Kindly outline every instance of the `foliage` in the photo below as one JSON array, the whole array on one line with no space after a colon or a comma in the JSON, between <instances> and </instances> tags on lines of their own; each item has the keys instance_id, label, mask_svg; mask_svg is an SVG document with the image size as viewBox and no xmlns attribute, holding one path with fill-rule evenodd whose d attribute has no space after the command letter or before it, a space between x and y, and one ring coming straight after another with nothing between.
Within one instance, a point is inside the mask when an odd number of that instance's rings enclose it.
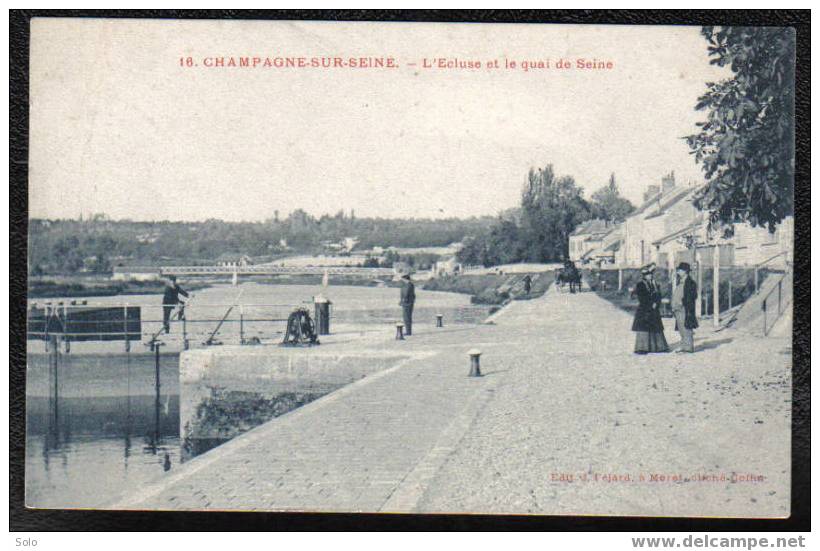
<instances>
[{"instance_id":1,"label":"foliage","mask_svg":"<svg viewBox=\"0 0 820 551\"><path fill-rule=\"evenodd\" d=\"M610 177L608 184L603 187L592 194L590 203L592 211L594 217L612 222L622 222L635 209L634 205L627 199L621 196L615 180L614 172Z\"/></svg>"},{"instance_id":2,"label":"foliage","mask_svg":"<svg viewBox=\"0 0 820 551\"><path fill-rule=\"evenodd\" d=\"M492 225L492 218L448 219L391 219L351 217L341 213L316 218L298 209L284 219L272 218L264 222L250 223L231 223L218 220L199 222L154 222L114 221L101 217L83 220L31 220L29 227L29 264L31 275L91 273L109 273L115 265L156 265L174 263L210 264L223 260L238 259L242 254L261 260L272 260L286 254L323 252L323 242L338 242L347 237L358 237L357 249L368 249L374 246L418 247L427 246L445 246L462 240L467 235L479 232ZM422 263L428 264L431 258L421 258Z\"/></svg>"},{"instance_id":3,"label":"foliage","mask_svg":"<svg viewBox=\"0 0 820 551\"><path fill-rule=\"evenodd\" d=\"M547 262L568 258L568 238L577 225L591 217L592 209L583 196L583 191L570 176L556 177L551 164L542 169L530 169L522 195L520 212L516 213L520 221L500 217L489 230L476 234L466 240L458 258L462 263L489 266L518 262Z\"/></svg>"},{"instance_id":4,"label":"foliage","mask_svg":"<svg viewBox=\"0 0 820 551\"><path fill-rule=\"evenodd\" d=\"M710 64L731 68L734 77L714 83L707 83L707 92L698 99L695 109L707 111L707 120L698 124L700 133L686 137L689 148L702 167L708 181L706 187L696 196L696 206L709 212L710 227L746 222L753 226L765 226L773 233L777 224L793 212L794 138L794 77L795 37L793 29L782 27L704 27L701 32L708 42Z\"/></svg>"},{"instance_id":5,"label":"foliage","mask_svg":"<svg viewBox=\"0 0 820 551\"><path fill-rule=\"evenodd\" d=\"M522 233L526 246L526 251L523 260L531 262L544 262L564 259L568 257L568 238L577 225L590 218L591 214L589 205L583 197L583 190L577 185L571 176L556 177L551 164L544 169L530 170L522 198Z\"/></svg>"}]
</instances>

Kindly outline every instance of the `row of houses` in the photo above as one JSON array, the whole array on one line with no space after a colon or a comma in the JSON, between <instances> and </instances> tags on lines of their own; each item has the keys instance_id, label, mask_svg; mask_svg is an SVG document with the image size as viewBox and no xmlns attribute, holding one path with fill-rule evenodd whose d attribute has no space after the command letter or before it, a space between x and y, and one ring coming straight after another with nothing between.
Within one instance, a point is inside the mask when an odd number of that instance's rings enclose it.
<instances>
[{"instance_id":1,"label":"row of houses","mask_svg":"<svg viewBox=\"0 0 820 551\"><path fill-rule=\"evenodd\" d=\"M654 261L661 269L672 269L681 261L692 263L699 259L702 263L708 255L695 256L697 250L719 246L721 266L754 266L771 261L775 265L784 266L791 258L793 246L794 218L788 216L772 234L765 228L754 228L746 224L737 224L732 238L709 235L705 213L697 209L693 203L695 194L701 186L692 184L678 185L673 172L662 178L660 185L649 186L644 195L644 202L620 224L596 219L581 224L569 237L569 258L577 263L603 266L638 267Z\"/></svg>"}]
</instances>

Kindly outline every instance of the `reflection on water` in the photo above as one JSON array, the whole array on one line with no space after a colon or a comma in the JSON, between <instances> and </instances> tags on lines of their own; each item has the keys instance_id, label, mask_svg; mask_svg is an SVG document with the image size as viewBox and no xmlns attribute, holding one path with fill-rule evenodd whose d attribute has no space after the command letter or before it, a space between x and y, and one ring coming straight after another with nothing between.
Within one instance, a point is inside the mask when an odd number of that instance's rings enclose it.
<instances>
[{"instance_id":1,"label":"reflection on water","mask_svg":"<svg viewBox=\"0 0 820 551\"><path fill-rule=\"evenodd\" d=\"M171 469L180 462L179 429L179 395L161 395L158 403L153 395L133 395L121 393L121 380L110 379L109 391L122 394L114 396L76 396L78 389L66 366L62 366L68 375L60 386L60 392L76 395L67 397L58 394L58 398L28 395L27 400L26 505L33 507L92 507L108 505L119 496L138 489L142 485ZM29 378L40 378L43 371L29 368ZM116 376L116 369L110 371Z\"/></svg>"},{"instance_id":2,"label":"reflection on water","mask_svg":"<svg viewBox=\"0 0 820 551\"><path fill-rule=\"evenodd\" d=\"M27 444L26 478L26 502L29 507L58 508L90 508L108 505L119 496L138 489L143 484L172 468L177 461L179 446L177 437L165 437L158 446L147 438L116 438L82 435L55 445L54 441L42 436L29 436Z\"/></svg>"},{"instance_id":3,"label":"reflection on water","mask_svg":"<svg viewBox=\"0 0 820 551\"><path fill-rule=\"evenodd\" d=\"M60 404L60 415L57 423L36 411L41 409L39 402L48 402L48 399L28 399L35 407L28 406L28 433L26 441L26 504L33 507L92 507L106 505L123 493L134 490L179 463L179 402L176 396L161 410L159 432L154 419L153 399L148 397L136 397L122 402L123 410L112 409L106 399L75 399Z\"/></svg>"}]
</instances>

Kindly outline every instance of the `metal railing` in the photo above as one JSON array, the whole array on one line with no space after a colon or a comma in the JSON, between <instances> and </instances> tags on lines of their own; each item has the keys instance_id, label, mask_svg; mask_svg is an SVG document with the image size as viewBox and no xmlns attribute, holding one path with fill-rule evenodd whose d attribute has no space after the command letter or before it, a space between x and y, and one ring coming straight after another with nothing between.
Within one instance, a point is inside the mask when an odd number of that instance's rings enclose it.
<instances>
[{"instance_id":1,"label":"metal railing","mask_svg":"<svg viewBox=\"0 0 820 551\"><path fill-rule=\"evenodd\" d=\"M164 335L165 329L162 313L165 306L161 304L139 305L124 303L90 303L86 301L50 302L32 302L28 304L29 327L27 333L29 339L49 341L53 337L58 337L69 353L71 341L106 341L121 340L125 342L125 350L130 351L130 342L143 341L150 346L160 340L181 342L183 348L188 349L192 341L202 341L203 345L220 344L215 338L226 326L237 329L233 335L241 345L262 337L283 334L284 324L280 330L259 330L259 324L276 324L286 322L290 313L297 307L305 307L314 303L311 299L288 304L227 302L210 303L188 302L181 306L175 306L168 320L169 328L177 327L181 330ZM72 319L70 314L85 310L106 309L120 309L124 311L119 319ZM157 315L144 319L140 315L144 310L157 311ZM31 321L43 325L42 330L32 330ZM201 317L191 318L191 309Z\"/></svg>"},{"instance_id":2,"label":"metal railing","mask_svg":"<svg viewBox=\"0 0 820 551\"><path fill-rule=\"evenodd\" d=\"M789 274L788 272L781 275L777 281L777 284L765 295L761 304L763 315L763 333L766 337L774 324L778 320L785 310L784 306L786 305L783 299L783 282ZM776 290L777 293L776 314L772 316L769 313L769 301ZM771 325L768 324L771 318Z\"/></svg>"},{"instance_id":3,"label":"metal railing","mask_svg":"<svg viewBox=\"0 0 820 551\"><path fill-rule=\"evenodd\" d=\"M330 275L355 275L371 277L379 277L392 276L396 273L393 268L372 268L353 266L308 266L304 267L265 265L248 265L244 266L159 266L159 274L164 275L231 275L235 274L242 275L322 275L326 273Z\"/></svg>"},{"instance_id":4,"label":"metal railing","mask_svg":"<svg viewBox=\"0 0 820 551\"><path fill-rule=\"evenodd\" d=\"M782 256L784 257L784 264L788 265L788 257L789 251L782 251L759 263L754 266L754 279L755 293L758 293L760 291L759 278L759 271L774 260Z\"/></svg>"}]
</instances>

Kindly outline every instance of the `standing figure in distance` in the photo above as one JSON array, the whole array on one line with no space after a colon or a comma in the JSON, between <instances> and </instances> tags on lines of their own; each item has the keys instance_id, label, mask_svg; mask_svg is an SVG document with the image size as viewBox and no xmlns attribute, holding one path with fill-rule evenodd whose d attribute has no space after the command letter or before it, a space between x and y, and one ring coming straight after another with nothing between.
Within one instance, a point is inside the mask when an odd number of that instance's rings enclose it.
<instances>
[{"instance_id":1,"label":"standing figure in distance","mask_svg":"<svg viewBox=\"0 0 820 551\"><path fill-rule=\"evenodd\" d=\"M676 272L677 284L672 295L671 306L676 322L676 330L680 333L681 343L676 352L695 352L693 330L698 327L698 323L695 311L697 296L697 285L690 275L691 267L687 262L681 262L678 266Z\"/></svg>"},{"instance_id":2,"label":"standing figure in distance","mask_svg":"<svg viewBox=\"0 0 820 551\"><path fill-rule=\"evenodd\" d=\"M528 274L524 276L523 281L524 291L527 296L529 296L531 289L532 277Z\"/></svg>"},{"instance_id":3,"label":"standing figure in distance","mask_svg":"<svg viewBox=\"0 0 820 551\"><path fill-rule=\"evenodd\" d=\"M632 326L632 331L636 333L634 353L641 354L663 352L668 352L669 348L664 335L664 330L660 312L661 294L654 280L655 263L651 263L641 269L642 279L637 283L633 293L637 296L639 303Z\"/></svg>"},{"instance_id":4,"label":"standing figure in distance","mask_svg":"<svg viewBox=\"0 0 820 551\"><path fill-rule=\"evenodd\" d=\"M400 305L403 311L403 321L405 328L405 335L408 336L412 335L412 317L415 299L415 289L409 274L402 275L402 282L400 298Z\"/></svg>"},{"instance_id":5,"label":"standing figure in distance","mask_svg":"<svg viewBox=\"0 0 820 551\"><path fill-rule=\"evenodd\" d=\"M171 275L166 282L163 298L163 325L165 333L168 334L170 330L170 317L175 307L182 302L179 298L179 294L187 298L190 295L176 283L176 277Z\"/></svg>"}]
</instances>

